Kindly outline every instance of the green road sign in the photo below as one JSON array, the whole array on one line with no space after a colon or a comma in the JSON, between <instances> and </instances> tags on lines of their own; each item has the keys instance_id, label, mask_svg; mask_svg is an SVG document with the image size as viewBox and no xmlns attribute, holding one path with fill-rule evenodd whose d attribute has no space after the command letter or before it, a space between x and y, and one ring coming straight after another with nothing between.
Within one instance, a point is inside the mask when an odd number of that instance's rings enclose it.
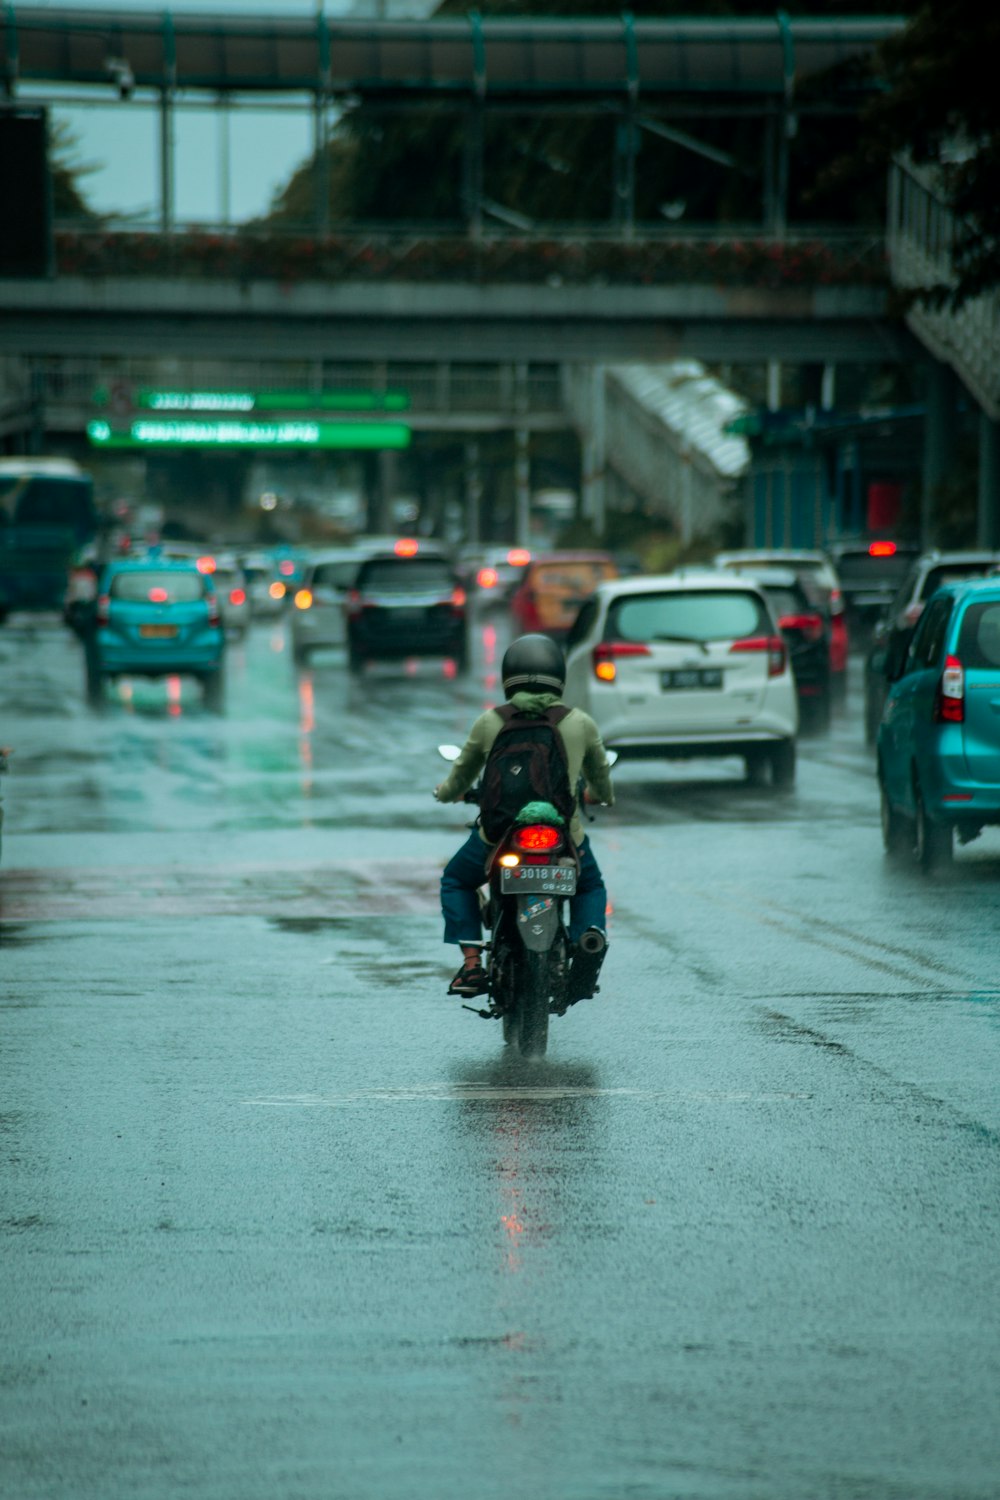
<instances>
[{"instance_id":1,"label":"green road sign","mask_svg":"<svg viewBox=\"0 0 1000 1500\"><path fill-rule=\"evenodd\" d=\"M94 420L87 424L87 436L92 445L103 449L172 448L225 448L399 450L409 446L412 434L408 425L399 422L314 420L259 421L237 418L150 418L133 420L127 429L117 429L104 420Z\"/></svg>"}]
</instances>

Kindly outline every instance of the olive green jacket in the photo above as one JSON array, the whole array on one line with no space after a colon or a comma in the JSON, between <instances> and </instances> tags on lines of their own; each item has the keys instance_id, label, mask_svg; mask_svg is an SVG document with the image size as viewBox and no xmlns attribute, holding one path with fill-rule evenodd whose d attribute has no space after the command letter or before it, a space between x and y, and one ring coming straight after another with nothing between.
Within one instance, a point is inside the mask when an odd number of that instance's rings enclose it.
<instances>
[{"instance_id":1,"label":"olive green jacket","mask_svg":"<svg viewBox=\"0 0 1000 1500\"><path fill-rule=\"evenodd\" d=\"M555 727L566 748L570 786L575 790L582 775L592 797L602 804L613 805L614 800L609 765L599 729L593 719L581 710L575 708ZM456 801L473 785L483 767L503 722L496 709L489 709L475 721L466 742L446 779L437 789L437 800L444 802ZM562 700L554 693L517 693L511 701L522 713L539 714ZM570 824L570 834L575 844L580 845L586 837L578 802Z\"/></svg>"}]
</instances>

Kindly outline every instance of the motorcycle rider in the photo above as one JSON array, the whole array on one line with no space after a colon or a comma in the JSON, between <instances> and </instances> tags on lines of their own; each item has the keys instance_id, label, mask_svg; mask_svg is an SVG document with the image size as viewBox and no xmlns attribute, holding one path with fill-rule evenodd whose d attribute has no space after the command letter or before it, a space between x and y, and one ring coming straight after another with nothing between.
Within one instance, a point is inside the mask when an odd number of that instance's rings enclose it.
<instances>
[{"instance_id":1,"label":"motorcycle rider","mask_svg":"<svg viewBox=\"0 0 1000 1500\"><path fill-rule=\"evenodd\" d=\"M472 996L486 992L489 984L481 962L482 932L477 890L484 882L491 846L478 826L445 867L441 882L441 902L445 925L444 942L460 945L464 962L449 986L449 995ZM573 949L570 971L570 997L575 1000L592 996L606 948L605 917L607 894L601 873L584 830L577 796L569 833L577 848L580 864L576 894L571 899L569 936ZM548 635L528 634L513 641L503 656L501 674L505 697L523 715L538 716L560 702L565 682L565 664L562 649ZM608 760L598 727L591 717L575 707L554 727L566 749L570 788L577 789L583 778L586 800L612 806L614 800ZM467 740L446 779L434 789L434 797L441 802L456 802L473 784L482 769L503 722L496 709L489 709L474 722ZM578 946L581 936L590 929L604 939L599 952L585 952Z\"/></svg>"}]
</instances>

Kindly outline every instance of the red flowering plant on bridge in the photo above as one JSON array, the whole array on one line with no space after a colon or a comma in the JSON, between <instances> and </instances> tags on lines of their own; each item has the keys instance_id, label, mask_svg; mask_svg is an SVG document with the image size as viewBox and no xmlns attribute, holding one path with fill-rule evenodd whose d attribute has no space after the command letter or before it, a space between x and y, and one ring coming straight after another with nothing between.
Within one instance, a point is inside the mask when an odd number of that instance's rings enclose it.
<instances>
[{"instance_id":1,"label":"red flowering plant on bridge","mask_svg":"<svg viewBox=\"0 0 1000 1500\"><path fill-rule=\"evenodd\" d=\"M57 273L88 277L161 276L216 280L274 280L286 285L367 281L465 281L474 283L664 285L696 284L743 285L768 289L845 285L883 285L887 280L884 246L877 237L830 241L707 237L647 238L498 236L476 240L468 237L409 234L294 236L239 229L223 233L194 230L164 234L151 232L64 230L56 234Z\"/></svg>"}]
</instances>

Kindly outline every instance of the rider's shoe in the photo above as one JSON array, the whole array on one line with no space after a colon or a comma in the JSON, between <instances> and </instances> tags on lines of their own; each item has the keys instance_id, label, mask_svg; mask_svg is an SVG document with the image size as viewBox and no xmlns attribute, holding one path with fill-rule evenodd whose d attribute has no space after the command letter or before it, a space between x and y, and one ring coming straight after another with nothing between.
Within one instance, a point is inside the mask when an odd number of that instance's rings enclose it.
<instances>
[{"instance_id":1,"label":"rider's shoe","mask_svg":"<svg viewBox=\"0 0 1000 1500\"><path fill-rule=\"evenodd\" d=\"M597 981L607 950L607 937L604 931L596 927L591 927L584 932L573 949L567 985L567 998L570 1005L580 1000L593 997L598 991Z\"/></svg>"},{"instance_id":2,"label":"rider's shoe","mask_svg":"<svg viewBox=\"0 0 1000 1500\"><path fill-rule=\"evenodd\" d=\"M465 965L457 972L450 984L447 992L449 996L461 996L467 998L487 993L489 986L487 974L479 963L471 967Z\"/></svg>"}]
</instances>

